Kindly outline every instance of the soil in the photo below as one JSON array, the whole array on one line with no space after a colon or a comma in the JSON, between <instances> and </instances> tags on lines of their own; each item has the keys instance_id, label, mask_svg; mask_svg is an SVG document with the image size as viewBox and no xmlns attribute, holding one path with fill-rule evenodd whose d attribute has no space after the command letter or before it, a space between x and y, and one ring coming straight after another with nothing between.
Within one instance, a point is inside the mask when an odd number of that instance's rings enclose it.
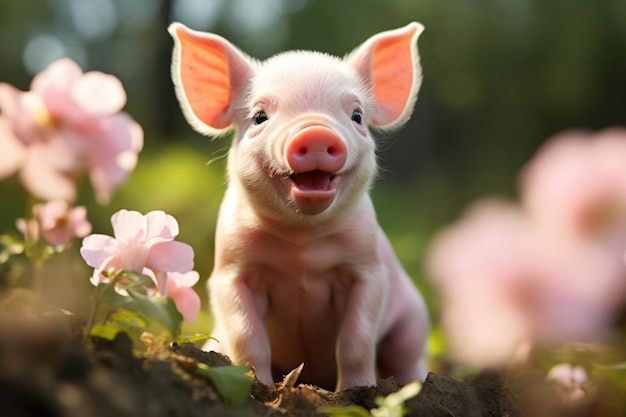
<instances>
[{"instance_id":1,"label":"soil","mask_svg":"<svg viewBox=\"0 0 626 417\"><path fill-rule=\"evenodd\" d=\"M213 352L205 352L190 344L163 346L154 346L141 354L136 351L130 338L124 333L118 334L114 340L94 339L86 348L69 326L38 319L20 320L0 321L0 415L6 417L51 417L70 416L93 417L113 417L278 416L318 416L317 408L324 405L341 406L358 405L369 410L375 407L374 398L387 395L401 388L393 379L379 380L375 387L358 387L338 392L331 392L307 385L283 387L279 384L274 390L255 380L248 399L243 405L233 406L223 400L209 379L196 372L196 362L211 366L230 366L228 358ZM595 397L573 406L561 401L556 390L531 373L513 379L504 377L497 372L487 370L467 382L430 372L419 394L405 403L407 416L449 417L500 416L606 416L606 408L599 407Z\"/></svg>"}]
</instances>

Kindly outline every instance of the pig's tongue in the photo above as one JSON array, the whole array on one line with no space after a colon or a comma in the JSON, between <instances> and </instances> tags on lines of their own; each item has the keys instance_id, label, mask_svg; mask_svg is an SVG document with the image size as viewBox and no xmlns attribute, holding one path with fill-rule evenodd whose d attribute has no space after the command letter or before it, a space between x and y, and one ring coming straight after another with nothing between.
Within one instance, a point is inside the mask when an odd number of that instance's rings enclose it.
<instances>
[{"instance_id":1,"label":"pig's tongue","mask_svg":"<svg viewBox=\"0 0 626 417\"><path fill-rule=\"evenodd\" d=\"M291 191L291 195L299 211L303 213L312 215L320 213L330 206L334 199L336 192L332 174L328 172L320 170L314 170L312 171L292 174L290 177L293 183Z\"/></svg>"},{"instance_id":2,"label":"pig's tongue","mask_svg":"<svg viewBox=\"0 0 626 417\"><path fill-rule=\"evenodd\" d=\"M322 191L328 190L330 185L331 179L331 175L327 172L319 170L314 170L309 172L299 173L293 174L291 177L292 181L303 191L308 191L306 190L315 191L317 190Z\"/></svg>"}]
</instances>

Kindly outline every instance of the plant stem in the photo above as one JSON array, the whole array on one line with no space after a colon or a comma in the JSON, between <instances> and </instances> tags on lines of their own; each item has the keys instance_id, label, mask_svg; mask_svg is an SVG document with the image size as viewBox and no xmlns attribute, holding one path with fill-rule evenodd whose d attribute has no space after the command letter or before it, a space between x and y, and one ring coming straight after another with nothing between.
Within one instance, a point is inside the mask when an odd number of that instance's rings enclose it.
<instances>
[{"instance_id":1,"label":"plant stem","mask_svg":"<svg viewBox=\"0 0 626 417\"><path fill-rule=\"evenodd\" d=\"M92 328L94 324L98 309L99 309L100 301L99 297L96 298L96 299L88 320L83 338L83 344L86 345L89 339L89 336Z\"/></svg>"},{"instance_id":2,"label":"plant stem","mask_svg":"<svg viewBox=\"0 0 626 417\"><path fill-rule=\"evenodd\" d=\"M32 196L27 201L24 219L25 223L24 238L26 255L31 259L31 263L33 267L33 272L30 286L32 290L42 298L43 284L43 271L45 256L45 243L42 241L38 223L35 218L34 212L34 208L38 201Z\"/></svg>"},{"instance_id":3,"label":"plant stem","mask_svg":"<svg viewBox=\"0 0 626 417\"><path fill-rule=\"evenodd\" d=\"M96 288L96 293L94 305L91 312L88 320L83 338L83 344L86 345L88 341L91 330L94 324L101 301L101 296L107 292L113 285L116 281L114 278L105 285L101 291L98 291L98 288Z\"/></svg>"},{"instance_id":4,"label":"plant stem","mask_svg":"<svg viewBox=\"0 0 626 417\"><path fill-rule=\"evenodd\" d=\"M43 299L43 266L44 262L40 254L35 254L37 255L33 255L33 273L31 286L33 291L37 294Z\"/></svg>"}]
</instances>

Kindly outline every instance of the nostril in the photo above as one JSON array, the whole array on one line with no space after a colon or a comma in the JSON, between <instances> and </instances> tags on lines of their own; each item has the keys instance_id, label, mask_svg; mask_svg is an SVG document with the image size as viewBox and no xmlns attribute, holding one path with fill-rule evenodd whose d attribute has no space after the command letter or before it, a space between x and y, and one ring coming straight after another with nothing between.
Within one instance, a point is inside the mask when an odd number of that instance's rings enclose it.
<instances>
[{"instance_id":1,"label":"nostril","mask_svg":"<svg viewBox=\"0 0 626 417\"><path fill-rule=\"evenodd\" d=\"M346 162L347 156L347 149L340 136L324 126L311 126L303 129L298 132L287 142L285 151L288 165L295 172L299 173L317 170L329 172L335 172L340 170Z\"/></svg>"}]
</instances>

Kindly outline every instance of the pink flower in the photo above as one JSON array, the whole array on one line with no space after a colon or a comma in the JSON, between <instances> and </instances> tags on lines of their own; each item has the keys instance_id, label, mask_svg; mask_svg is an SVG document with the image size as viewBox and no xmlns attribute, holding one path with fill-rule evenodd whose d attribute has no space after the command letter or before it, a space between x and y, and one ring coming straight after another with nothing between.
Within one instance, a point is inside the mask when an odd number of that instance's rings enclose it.
<instances>
[{"instance_id":1,"label":"pink flower","mask_svg":"<svg viewBox=\"0 0 626 417\"><path fill-rule=\"evenodd\" d=\"M135 211L120 210L112 216L112 223L115 237L99 234L90 235L85 238L80 252L87 264L96 269L91 282L96 285L107 280L103 272L119 272L123 270L128 270L141 273L146 267L154 273L161 293L167 294L168 282L168 273L188 273L193 267L193 250L189 245L173 240L179 233L178 224L173 217L161 211L152 211L145 215Z\"/></svg>"},{"instance_id":2,"label":"pink flower","mask_svg":"<svg viewBox=\"0 0 626 417\"><path fill-rule=\"evenodd\" d=\"M441 324L450 344L450 354L458 362L475 366L497 366L516 359L521 359L530 346L551 347L567 341L593 341L606 339L612 319L626 298L626 274L614 254L604 246L566 234L553 234L554 230L545 227L526 214L522 208L514 204L496 200L484 200L472 206L461 219L436 236L427 255L427 272L442 297Z\"/></svg>"},{"instance_id":3,"label":"pink flower","mask_svg":"<svg viewBox=\"0 0 626 417\"><path fill-rule=\"evenodd\" d=\"M140 126L121 110L126 101L126 94L119 80L113 76L98 72L84 72L71 59L63 59L55 62L33 79L30 92L23 92L6 83L0 83L0 143L4 156L0 161L0 179L19 171L21 182L30 194L45 200L60 199L73 202L76 197L75 177L88 173L98 201L103 204L109 201L115 188L123 183L136 164L137 156L143 145L143 132Z\"/></svg>"},{"instance_id":4,"label":"pink flower","mask_svg":"<svg viewBox=\"0 0 626 417\"><path fill-rule=\"evenodd\" d=\"M626 244L626 160L626 129L612 128L593 134L583 131L570 131L559 134L548 140L522 171L521 180L521 191L523 204L533 218L542 223L543 227L554 229L554 233L575 235L585 238L612 240L618 237L620 246Z\"/></svg>"},{"instance_id":5,"label":"pink flower","mask_svg":"<svg viewBox=\"0 0 626 417\"><path fill-rule=\"evenodd\" d=\"M547 300L541 304L544 316L552 319L546 322L559 323L561 333L577 333L579 337L601 333L608 327L613 315L626 302L626 271L622 261L626 244L626 129L610 128L594 134L583 131L567 131L550 138L522 171L521 180L522 203L532 219L544 233L545 253L551 256L545 263L551 278L544 283L542 294Z\"/></svg>"},{"instance_id":6,"label":"pink flower","mask_svg":"<svg viewBox=\"0 0 626 417\"><path fill-rule=\"evenodd\" d=\"M197 317L201 307L201 303L199 295L191 288L199 281L199 274L195 271L191 271L184 274L173 272L168 274L168 291L166 295L173 300L178 310L189 323L194 323Z\"/></svg>"},{"instance_id":7,"label":"pink flower","mask_svg":"<svg viewBox=\"0 0 626 417\"><path fill-rule=\"evenodd\" d=\"M550 369L546 377L547 380L557 384L561 391L563 398L568 402L574 402L582 400L586 397L586 386L589 382L589 378L587 372L583 367L564 363L556 365Z\"/></svg>"},{"instance_id":8,"label":"pink flower","mask_svg":"<svg viewBox=\"0 0 626 417\"><path fill-rule=\"evenodd\" d=\"M442 296L442 326L450 341L452 355L460 362L481 366L504 364L530 347L552 347L568 341L601 341L610 338L612 321L626 303L626 271L622 261L626 240L626 129L608 129L595 135L579 132L566 132L551 139L526 166L521 175L522 205L491 200L477 203L457 222L436 236L427 256L428 273Z\"/></svg>"},{"instance_id":9,"label":"pink flower","mask_svg":"<svg viewBox=\"0 0 626 417\"><path fill-rule=\"evenodd\" d=\"M24 219L18 219L15 224L25 237L27 241L37 241L41 235L46 242L52 246L61 246L67 244L75 237L83 237L91 232L91 224L86 217L86 208L82 206L71 208L68 203L62 200L57 200L46 203L36 204L33 208L34 218L28 220Z\"/></svg>"},{"instance_id":10,"label":"pink flower","mask_svg":"<svg viewBox=\"0 0 626 417\"><path fill-rule=\"evenodd\" d=\"M441 296L441 324L450 346L450 354L457 362L477 366L491 366L505 363L531 341L532 323L529 311L528 297L532 296L528 279L537 275L531 223L520 208L513 203L492 199L487 199L476 203L468 209L462 218L439 233L431 244L426 258L428 275Z\"/></svg>"},{"instance_id":11,"label":"pink flower","mask_svg":"<svg viewBox=\"0 0 626 417\"><path fill-rule=\"evenodd\" d=\"M60 200L56 200L43 204L38 204L33 209L35 216L38 220L44 240L52 246L58 246L66 244L75 237L86 237L91 231L91 224L86 217L86 208L82 206L71 208L67 202Z\"/></svg>"},{"instance_id":12,"label":"pink flower","mask_svg":"<svg viewBox=\"0 0 626 417\"><path fill-rule=\"evenodd\" d=\"M191 288L199 281L199 274L195 271L191 271L184 273L171 272L167 273L167 283L166 287L161 287L155 277L155 274L147 268L144 267L143 274L152 278L158 287L152 293L152 295L157 294L171 298L179 311L187 322L194 323L197 317L201 307L201 301L199 295Z\"/></svg>"}]
</instances>

